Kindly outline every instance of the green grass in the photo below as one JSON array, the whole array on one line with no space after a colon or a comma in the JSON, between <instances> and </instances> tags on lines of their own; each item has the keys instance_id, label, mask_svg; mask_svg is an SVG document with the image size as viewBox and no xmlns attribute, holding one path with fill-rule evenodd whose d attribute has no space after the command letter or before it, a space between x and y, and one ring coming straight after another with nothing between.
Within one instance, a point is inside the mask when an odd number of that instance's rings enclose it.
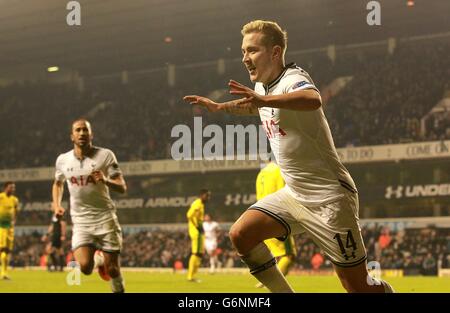
<instances>
[{"instance_id":1,"label":"green grass","mask_svg":"<svg viewBox=\"0 0 450 313\"><path fill-rule=\"evenodd\" d=\"M199 283L187 283L185 274L179 273L175 274L169 273L131 272L125 271L123 275L126 282L126 292L173 292L190 293L213 292L267 292L267 289L255 289L256 280L248 274L217 274L213 275L203 274L197 276L203 281ZM66 282L67 273L50 273L43 271L17 270L10 271L11 281L0 281L0 292L110 292L109 284L101 280L96 273L89 276L81 275L81 285L69 286ZM387 279L398 292L450 292L450 278L426 277L393 277ZM333 276L296 276L292 275L287 278L297 292L344 292L337 278Z\"/></svg>"}]
</instances>

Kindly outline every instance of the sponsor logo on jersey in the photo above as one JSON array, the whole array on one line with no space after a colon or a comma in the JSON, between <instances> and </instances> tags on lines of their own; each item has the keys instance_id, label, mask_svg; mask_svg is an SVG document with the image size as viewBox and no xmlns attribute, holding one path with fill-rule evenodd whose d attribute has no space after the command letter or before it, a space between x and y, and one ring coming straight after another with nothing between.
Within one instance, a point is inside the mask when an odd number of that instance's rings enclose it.
<instances>
[{"instance_id":1,"label":"sponsor logo on jersey","mask_svg":"<svg viewBox=\"0 0 450 313\"><path fill-rule=\"evenodd\" d=\"M268 138L274 138L277 136L286 136L286 132L272 119L270 120L264 120L262 123L262 125L265 131Z\"/></svg>"},{"instance_id":2,"label":"sponsor logo on jersey","mask_svg":"<svg viewBox=\"0 0 450 313\"><path fill-rule=\"evenodd\" d=\"M78 176L71 176L69 180L72 185L81 186L86 186L90 183L92 183L95 185L96 183L93 177L90 175L86 177L82 175Z\"/></svg>"}]
</instances>

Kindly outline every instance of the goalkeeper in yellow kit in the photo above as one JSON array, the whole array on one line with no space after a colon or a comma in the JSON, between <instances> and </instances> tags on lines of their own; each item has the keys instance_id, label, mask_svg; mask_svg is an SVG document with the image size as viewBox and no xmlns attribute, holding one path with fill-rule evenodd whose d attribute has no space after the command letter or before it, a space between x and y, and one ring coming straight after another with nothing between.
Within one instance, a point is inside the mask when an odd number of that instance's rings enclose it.
<instances>
[{"instance_id":1,"label":"goalkeeper in yellow kit","mask_svg":"<svg viewBox=\"0 0 450 313\"><path fill-rule=\"evenodd\" d=\"M18 198L14 196L15 190L15 183L10 181L9 181L4 184L4 190L0 194L0 252L1 274L0 272L1 279L8 280L10 279L7 273L7 269L10 257L13 250L14 228L18 207L19 202Z\"/></svg>"},{"instance_id":2,"label":"goalkeeper in yellow kit","mask_svg":"<svg viewBox=\"0 0 450 313\"><path fill-rule=\"evenodd\" d=\"M284 187L285 183L281 175L279 166L273 162L269 162L265 167L260 170L256 180L256 198L259 200L275 192ZM277 260L277 265L283 275L287 275L297 253L296 251L294 239L292 235L289 235L284 242L276 238L267 239L264 242ZM263 283L258 283L256 287L260 288L264 287Z\"/></svg>"},{"instance_id":3,"label":"goalkeeper in yellow kit","mask_svg":"<svg viewBox=\"0 0 450 313\"><path fill-rule=\"evenodd\" d=\"M198 270L201 264L202 257L204 253L204 233L202 224L204 217L205 205L209 200L211 195L210 191L206 189L202 189L198 198L191 204L190 208L187 213L188 225L189 230L189 234L191 241L191 255L189 260L188 273L188 281L193 282L201 282L194 277Z\"/></svg>"}]
</instances>

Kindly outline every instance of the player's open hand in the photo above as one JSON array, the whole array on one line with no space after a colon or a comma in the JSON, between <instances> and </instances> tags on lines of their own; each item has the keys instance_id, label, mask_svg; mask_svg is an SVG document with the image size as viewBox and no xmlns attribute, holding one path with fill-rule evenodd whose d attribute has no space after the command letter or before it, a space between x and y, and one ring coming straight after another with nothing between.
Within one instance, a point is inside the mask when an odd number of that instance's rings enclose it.
<instances>
[{"instance_id":1,"label":"player's open hand","mask_svg":"<svg viewBox=\"0 0 450 313\"><path fill-rule=\"evenodd\" d=\"M96 170L91 173L91 174L95 181L97 183L101 182L104 183L106 182L106 178L103 172L99 170Z\"/></svg>"},{"instance_id":2,"label":"player's open hand","mask_svg":"<svg viewBox=\"0 0 450 313\"><path fill-rule=\"evenodd\" d=\"M232 80L230 80L228 84L230 89L229 93L233 95L243 96L247 99L247 103L251 103L257 107L261 107L265 106L265 103L263 97L250 88L236 81Z\"/></svg>"},{"instance_id":3,"label":"player's open hand","mask_svg":"<svg viewBox=\"0 0 450 313\"><path fill-rule=\"evenodd\" d=\"M204 107L210 112L218 112L220 107L219 104L205 97L194 95L188 95L183 98L183 100L188 102L193 105L199 105Z\"/></svg>"}]
</instances>

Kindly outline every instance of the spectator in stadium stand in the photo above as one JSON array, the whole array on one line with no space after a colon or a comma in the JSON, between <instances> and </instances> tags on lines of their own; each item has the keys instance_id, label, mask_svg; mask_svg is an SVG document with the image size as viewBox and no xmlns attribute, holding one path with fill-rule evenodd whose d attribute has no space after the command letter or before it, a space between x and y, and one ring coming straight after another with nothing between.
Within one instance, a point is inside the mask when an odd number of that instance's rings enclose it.
<instances>
[{"instance_id":1,"label":"spectator in stadium stand","mask_svg":"<svg viewBox=\"0 0 450 313\"><path fill-rule=\"evenodd\" d=\"M222 81L214 67L207 71L201 71L195 66L180 77L180 84L174 93L167 84L154 84L163 74L157 71L129 84L122 84L118 81L109 83L93 84L81 92L71 85L49 83L42 81L14 84L0 88L0 98L2 102L2 113L0 117L3 132L0 136L5 147L0 162L1 168L43 167L53 165L52 157L65 142L64 134L58 131L69 122L69 117L86 115L93 107L104 105L108 109L92 118L97 125L100 141L117 153L117 158L126 161L145 159L161 159L170 156L165 145L171 141L170 134L171 127L192 113L191 109L179 107L174 99L179 95L194 90L200 92L221 87ZM400 44L393 55L360 49L354 50L361 58L348 57L338 54L333 66L325 55L317 54L310 56L318 86L324 86L339 77L350 75L355 78L327 102L327 113L337 146L397 143L404 141L422 141L448 139L448 120L443 120L438 116L430 120L425 136L419 135L418 122L440 99L447 88L450 46L448 42L428 40L414 45ZM41 113L44 107L46 111L46 127L39 131L39 120L33 118ZM128 118L121 121L114 118L122 113L126 103ZM229 76L239 76L240 67L229 67ZM18 120L29 127L16 129L14 123ZM227 119L224 115L213 122L217 124L226 123ZM140 127L151 118L153 127ZM15 129L15 136L8 136L7 129ZM109 126L110 119L117 122L113 130ZM166 94L173 94L172 98L167 98ZM171 114L176 106L177 114ZM40 142L48 143L43 148ZM422 77L415 81L412 77ZM124 139L117 142L119 136ZM355 110L362 114L355 115ZM203 82L198 85L195 80ZM206 80L211 86L205 85Z\"/></svg>"},{"instance_id":2,"label":"spectator in stadium stand","mask_svg":"<svg viewBox=\"0 0 450 313\"><path fill-rule=\"evenodd\" d=\"M123 252L122 265L129 267L156 267L167 266L175 269L177 261L184 262L183 267L187 266L190 254L190 248L188 235L181 231L145 231L134 234L125 235L126 244ZM381 250L380 256L376 256L373 249L367 247L369 252L368 259L380 261L382 268L403 269L406 275L419 275L423 271L423 264L430 265L432 261L427 259L427 254L431 253L437 265L437 260L441 260L441 268L450 268L449 240L450 241L449 229L437 230L436 239L442 238L433 245L426 244L424 249L418 245L426 239L419 237L415 230L402 230L402 243L397 243L398 234L391 230L390 234L392 238L391 242L387 248ZM44 253L40 239L43 234L34 233L28 234L23 234L16 236L16 245L13 263L14 267L33 266L39 266L41 261L45 263L46 254L41 260L40 256ZM311 241L301 236L297 240L297 248L300 253L295 262L297 269L309 269L314 268L315 259L321 260ZM220 236L219 246L222 252L219 256L220 261L227 267L240 267L245 266L233 251L228 240L225 236ZM378 245L379 236L375 230L368 231L363 226L364 237L367 242ZM164 250L172 252L171 261L165 264L162 253ZM319 269L327 269L331 268L330 262L322 257L323 262ZM70 252L66 259L66 264L74 259ZM65 249L70 251L70 242L65 242ZM421 231L428 232L430 228L425 228ZM176 240L176 250L172 242Z\"/></svg>"},{"instance_id":3,"label":"spectator in stadium stand","mask_svg":"<svg viewBox=\"0 0 450 313\"><path fill-rule=\"evenodd\" d=\"M322 265L324 261L324 257L319 253L315 253L317 254L314 254L311 260L311 263L313 270L318 270Z\"/></svg>"},{"instance_id":4,"label":"spectator in stadium stand","mask_svg":"<svg viewBox=\"0 0 450 313\"><path fill-rule=\"evenodd\" d=\"M174 272L183 270L184 269L183 262L180 260L176 260L174 263L174 264L173 268Z\"/></svg>"},{"instance_id":5,"label":"spectator in stadium stand","mask_svg":"<svg viewBox=\"0 0 450 313\"><path fill-rule=\"evenodd\" d=\"M390 235L389 228L385 227L385 229L384 227L381 234L379 237L378 241L380 249L382 250L388 247L391 242L391 238L392 239Z\"/></svg>"},{"instance_id":6,"label":"spectator in stadium stand","mask_svg":"<svg viewBox=\"0 0 450 313\"><path fill-rule=\"evenodd\" d=\"M432 253L429 252L424 259L422 263L422 274L425 275L436 275L437 273L437 264L436 260L432 254Z\"/></svg>"}]
</instances>

